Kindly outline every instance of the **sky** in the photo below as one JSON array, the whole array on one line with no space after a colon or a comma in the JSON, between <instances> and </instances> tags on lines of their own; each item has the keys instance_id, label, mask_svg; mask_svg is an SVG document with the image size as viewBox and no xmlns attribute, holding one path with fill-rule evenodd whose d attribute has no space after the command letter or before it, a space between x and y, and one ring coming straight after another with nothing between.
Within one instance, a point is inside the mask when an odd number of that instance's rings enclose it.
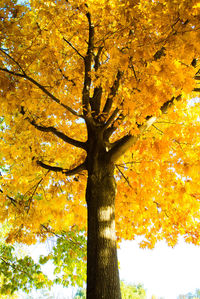
<instances>
[{"instance_id":1,"label":"sky","mask_svg":"<svg viewBox=\"0 0 200 299\"><path fill-rule=\"evenodd\" d=\"M137 284L142 283L147 292L147 299L151 299L151 295L155 295L166 299L177 299L177 295L193 292L198 288L200 288L200 246L190 245L192 244L186 244L183 240L179 240L179 243L173 248L169 247L165 242L158 242L154 249L140 249L137 241L126 241L122 242L121 247L118 252L118 256L120 267L120 279L130 283ZM74 289L64 289L60 287L55 287L50 293L57 299L72 299L76 292ZM36 259L41 254L45 254L48 249L46 247L39 245L30 246L29 249L32 256ZM47 266L44 270L47 274L51 273L51 269ZM22 299L26 299L25 295Z\"/></svg>"},{"instance_id":2,"label":"sky","mask_svg":"<svg viewBox=\"0 0 200 299\"><path fill-rule=\"evenodd\" d=\"M163 297L166 299L176 299L178 295L193 292L198 288L200 288L200 247L195 245L187 244L182 240L179 240L179 243L173 248L169 247L165 242L159 242L153 250L145 249L140 249L136 242L132 241L125 241L122 245L118 255L120 263L120 278L133 283L142 283L147 291L147 299L150 299L153 294L157 296Z\"/></svg>"}]
</instances>

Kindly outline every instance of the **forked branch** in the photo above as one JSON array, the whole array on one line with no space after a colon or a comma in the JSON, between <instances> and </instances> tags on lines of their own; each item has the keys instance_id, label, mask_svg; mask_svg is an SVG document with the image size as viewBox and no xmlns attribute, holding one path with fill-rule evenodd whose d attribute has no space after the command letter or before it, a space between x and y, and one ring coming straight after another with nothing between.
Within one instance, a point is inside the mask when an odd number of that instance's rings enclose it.
<instances>
[{"instance_id":1,"label":"forked branch","mask_svg":"<svg viewBox=\"0 0 200 299\"><path fill-rule=\"evenodd\" d=\"M111 150L107 153L109 154L112 161L114 162L127 151L130 147L134 145L140 137L149 127L153 125L158 118L159 117L153 116L148 116L147 115L146 120L143 124L137 126L139 127L140 133L136 135L135 136L130 134L123 137L111 145ZM179 97L174 97L170 100L166 102L162 105L160 109L163 114L166 113L169 108L174 104L175 100L179 100L181 99L181 95L177 96Z\"/></svg>"},{"instance_id":2,"label":"forked branch","mask_svg":"<svg viewBox=\"0 0 200 299\"><path fill-rule=\"evenodd\" d=\"M110 126L117 116L118 112L119 114L120 109L118 108L116 108L113 112L112 114L107 121L104 126L104 130L108 128Z\"/></svg>"},{"instance_id":3,"label":"forked branch","mask_svg":"<svg viewBox=\"0 0 200 299\"><path fill-rule=\"evenodd\" d=\"M119 83L121 78L123 74L123 72L118 70L116 80L114 82L112 88L111 86L111 90L104 107L103 109L103 113L106 114L108 114L110 111L112 107L113 102L113 98L114 98L117 92L119 87Z\"/></svg>"},{"instance_id":4,"label":"forked branch","mask_svg":"<svg viewBox=\"0 0 200 299\"><path fill-rule=\"evenodd\" d=\"M111 114L111 116L108 120L105 125L106 130L104 132L104 136L107 141L111 136L117 129L119 125L123 122L126 117L126 116L122 114L124 113L120 113L116 119L114 119L113 123L111 118L112 116ZM112 122L112 124L109 128L109 126Z\"/></svg>"}]
</instances>

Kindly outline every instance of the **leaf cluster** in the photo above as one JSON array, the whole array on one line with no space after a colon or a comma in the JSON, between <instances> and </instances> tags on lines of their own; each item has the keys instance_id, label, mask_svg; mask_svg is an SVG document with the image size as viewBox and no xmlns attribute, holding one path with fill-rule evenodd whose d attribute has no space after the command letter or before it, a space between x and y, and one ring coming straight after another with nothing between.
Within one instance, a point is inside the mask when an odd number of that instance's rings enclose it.
<instances>
[{"instance_id":1,"label":"leaf cluster","mask_svg":"<svg viewBox=\"0 0 200 299\"><path fill-rule=\"evenodd\" d=\"M87 256L86 249L86 239L84 231L78 231L78 227L74 227L73 229L60 235L60 236L56 238L56 245L53 247L51 252L46 256L40 256L39 263L41 264L45 264L49 261L53 262L54 268L54 272L55 278L53 282L56 284L61 284L66 287L70 285L75 286L82 286L86 279L86 254Z\"/></svg>"},{"instance_id":2,"label":"leaf cluster","mask_svg":"<svg viewBox=\"0 0 200 299\"><path fill-rule=\"evenodd\" d=\"M1 282L1 289L0 294L14 294L16 291L21 290L28 293L34 288L35 289L51 288L53 284L60 284L66 287L70 285L82 287L86 279L86 239L84 231L79 231L74 227L71 231L63 233L54 237L55 244L47 255L40 255L38 264L30 256L26 255L20 258L16 255L16 245L13 246L1 244L0 247L0 274L2 279ZM48 262L50 266L53 264L55 278L52 281L43 273L42 268Z\"/></svg>"},{"instance_id":3,"label":"leaf cluster","mask_svg":"<svg viewBox=\"0 0 200 299\"><path fill-rule=\"evenodd\" d=\"M0 294L5 294L10 295L14 294L17 290L21 289L23 291L27 293L34 287L38 289L51 286L51 281L47 277L47 276L42 273L40 265L35 263L30 256L26 256L23 258L17 258L14 252L14 247L6 245L0 245L0 265L1 285Z\"/></svg>"},{"instance_id":4,"label":"leaf cluster","mask_svg":"<svg viewBox=\"0 0 200 299\"><path fill-rule=\"evenodd\" d=\"M27 6L22 2L3 0L0 21L2 36L0 48L0 112L4 122L1 126L0 136L1 157L10 170L1 177L0 221L8 219L13 228L7 240L11 242L17 241L29 244L36 242L37 237L46 238L42 229L43 225L53 227L56 233L76 223L81 230L86 226L86 214L85 195L88 164L88 160L93 158L92 152L98 144L102 151L115 166L118 189L116 201L116 216L118 240L125 239L133 239L135 235L143 235L145 240L140 246L153 248L157 240L166 239L169 245L174 246L180 233L188 243L200 244L200 214L199 173L200 169L199 100L195 98L199 93L200 67L199 63L200 53L200 8L198 0L170 1L87 0L87 5L78 0L41 1L31 0ZM191 105L190 98L196 101L196 105Z\"/></svg>"}]
</instances>

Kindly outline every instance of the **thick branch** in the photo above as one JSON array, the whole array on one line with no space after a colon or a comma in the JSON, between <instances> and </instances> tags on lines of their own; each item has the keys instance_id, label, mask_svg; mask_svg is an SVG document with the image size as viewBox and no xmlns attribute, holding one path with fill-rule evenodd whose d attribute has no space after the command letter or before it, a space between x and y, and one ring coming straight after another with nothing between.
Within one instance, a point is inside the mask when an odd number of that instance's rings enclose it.
<instances>
[{"instance_id":1,"label":"thick branch","mask_svg":"<svg viewBox=\"0 0 200 299\"><path fill-rule=\"evenodd\" d=\"M115 131L118 127L124 120L126 116L121 113L119 115L114 121L111 126L106 129L104 133L104 136L105 140L109 140L110 137ZM109 120L108 120L106 124L107 124Z\"/></svg>"},{"instance_id":2,"label":"thick branch","mask_svg":"<svg viewBox=\"0 0 200 299\"><path fill-rule=\"evenodd\" d=\"M110 156L112 161L114 162L121 156L132 146L135 144L142 134L143 133L156 121L158 117L152 116L148 116L147 115L146 120L143 124L137 126L139 127L140 132L137 136L127 135L123 137L111 145L111 151L110 149L109 154ZM173 105L175 100L177 100L177 101L181 99L181 95L174 97L168 101L163 104L160 109L163 114L166 113L169 108Z\"/></svg>"},{"instance_id":3,"label":"thick branch","mask_svg":"<svg viewBox=\"0 0 200 299\"><path fill-rule=\"evenodd\" d=\"M28 120L30 124L34 126L37 130L44 132L48 132L53 133L53 134L61 139L66 142L72 145L83 149L86 150L86 143L79 141L78 141L74 139L69 137L63 133L59 131L54 127L50 126L49 127L43 126L36 124L35 120L32 120L28 117L26 117L26 120ZM21 112L24 116L25 113L23 107L21 108Z\"/></svg>"},{"instance_id":4,"label":"thick branch","mask_svg":"<svg viewBox=\"0 0 200 299\"><path fill-rule=\"evenodd\" d=\"M135 136L129 135L124 136L113 144L111 149L109 152L110 157L113 162L115 162L121 156L132 146L135 144L142 134L143 133L157 120L157 117L152 116L142 125L139 128L140 132L141 133Z\"/></svg>"},{"instance_id":5,"label":"thick branch","mask_svg":"<svg viewBox=\"0 0 200 299\"><path fill-rule=\"evenodd\" d=\"M111 86L111 91L108 97L105 105L103 111L103 113L108 114L110 111L112 107L113 102L113 98L114 98L118 90L119 86L119 82L123 74L122 72L118 70L117 75L117 77L113 84L112 88Z\"/></svg>"},{"instance_id":6,"label":"thick branch","mask_svg":"<svg viewBox=\"0 0 200 299\"><path fill-rule=\"evenodd\" d=\"M102 88L100 85L99 87L95 87L94 90L93 96L94 97L90 98L90 104L92 112L92 115L97 117L99 115L100 111L101 102L102 92Z\"/></svg>"},{"instance_id":7,"label":"thick branch","mask_svg":"<svg viewBox=\"0 0 200 299\"><path fill-rule=\"evenodd\" d=\"M46 164L41 161L37 161L37 164L43 168L54 172L60 172L66 175L67 176L72 176L77 174L84 170L86 170L86 166L85 162L72 169L68 170L60 167L52 166Z\"/></svg>"},{"instance_id":8,"label":"thick branch","mask_svg":"<svg viewBox=\"0 0 200 299\"><path fill-rule=\"evenodd\" d=\"M119 108L116 108L113 112L112 114L107 121L104 126L104 129L108 128L110 125L111 123L112 125L112 123L115 119L117 115L120 110Z\"/></svg>"},{"instance_id":9,"label":"thick branch","mask_svg":"<svg viewBox=\"0 0 200 299\"><path fill-rule=\"evenodd\" d=\"M166 50L165 47L161 47L161 49L156 52L153 57L155 61L159 60L161 57L166 56L165 51Z\"/></svg>"},{"instance_id":10,"label":"thick branch","mask_svg":"<svg viewBox=\"0 0 200 299\"><path fill-rule=\"evenodd\" d=\"M200 92L200 88L194 88L193 91L196 92Z\"/></svg>"},{"instance_id":11,"label":"thick branch","mask_svg":"<svg viewBox=\"0 0 200 299\"><path fill-rule=\"evenodd\" d=\"M96 86L94 89L93 97L91 98L90 99L90 104L92 112L92 115L97 117L99 115L100 111L101 102L102 92L102 88L99 84L99 86ZM94 62L94 66L95 71L96 73L100 65L100 60L99 62L101 52L102 52L103 47L99 47L97 54L95 55ZM98 76L96 76L96 79L98 79Z\"/></svg>"},{"instance_id":12,"label":"thick branch","mask_svg":"<svg viewBox=\"0 0 200 299\"><path fill-rule=\"evenodd\" d=\"M89 94L91 83L91 74L90 76L92 60L93 55L94 43L94 26L91 21L91 16L89 12L86 15L86 16L88 20L89 28L88 47L86 56L84 58L85 72L84 81L84 85L82 93L82 101L83 111L84 115L87 115L89 111L89 101L90 99Z\"/></svg>"},{"instance_id":13,"label":"thick branch","mask_svg":"<svg viewBox=\"0 0 200 299\"><path fill-rule=\"evenodd\" d=\"M95 62L94 67L95 71L97 71L100 65L100 56L103 49L103 47L99 47L98 49L97 56L96 54L94 60Z\"/></svg>"},{"instance_id":14,"label":"thick branch","mask_svg":"<svg viewBox=\"0 0 200 299\"><path fill-rule=\"evenodd\" d=\"M20 77L26 79L31 82L41 90L55 102L62 106L63 107L74 115L79 117L83 117L82 116L78 114L78 113L68 106L64 104L57 98L51 93L43 86L35 80L24 73L23 74L14 72L14 71L9 70L5 68L0 68L0 70L8 73L12 75Z\"/></svg>"},{"instance_id":15,"label":"thick branch","mask_svg":"<svg viewBox=\"0 0 200 299\"><path fill-rule=\"evenodd\" d=\"M172 99L166 102L162 105L160 109L163 114L166 113L169 108L174 104L175 100L177 101L181 100L181 95L176 96L178 97L172 97Z\"/></svg>"}]
</instances>

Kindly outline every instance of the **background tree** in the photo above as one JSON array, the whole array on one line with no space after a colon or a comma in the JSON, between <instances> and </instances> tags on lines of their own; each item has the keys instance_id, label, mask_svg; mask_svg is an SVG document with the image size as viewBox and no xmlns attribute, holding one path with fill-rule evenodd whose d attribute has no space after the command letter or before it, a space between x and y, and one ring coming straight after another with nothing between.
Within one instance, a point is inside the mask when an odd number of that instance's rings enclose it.
<instances>
[{"instance_id":1,"label":"background tree","mask_svg":"<svg viewBox=\"0 0 200 299\"><path fill-rule=\"evenodd\" d=\"M121 283L121 287L122 299L146 299L146 292L142 285L140 284L136 285L132 284L128 284L122 281Z\"/></svg>"},{"instance_id":2,"label":"background tree","mask_svg":"<svg viewBox=\"0 0 200 299\"><path fill-rule=\"evenodd\" d=\"M73 286L83 286L83 284L86 280L86 241L84 235L80 232L78 232L75 228L69 232L65 232L64 235L56 236L55 243L49 253L45 256L41 255L37 264L32 257L28 255L20 249L19 245L12 246L4 244L4 240L0 240L0 294L5 294L10 296L20 290L28 294L32 289L36 290L43 289L49 291L54 284L60 284L65 287L70 285ZM43 270L41 266L49 262L51 263L50 268L54 270L54 278L52 281L41 271ZM1 229L1 233L5 233L5 229ZM47 292L47 297L49 298L49 293ZM22 254L19 254L20 250Z\"/></svg>"},{"instance_id":3,"label":"background tree","mask_svg":"<svg viewBox=\"0 0 200 299\"><path fill-rule=\"evenodd\" d=\"M75 286L82 287L86 280L86 238L83 232L79 231L75 225L70 231L64 232L60 235L56 235L55 244L49 254L45 256L40 256L39 261L41 265L45 264L49 262L53 263L54 267L54 273L55 277L53 283L62 285L66 287L70 285Z\"/></svg>"},{"instance_id":4,"label":"background tree","mask_svg":"<svg viewBox=\"0 0 200 299\"><path fill-rule=\"evenodd\" d=\"M0 228L0 233L1 231L0 240L0 249L1 249L4 242L4 238L6 234L8 231L8 227L4 222L3 226L1 223ZM2 274L1 267L0 269L0 291L2 290L2 286L4 285L5 276ZM9 293L10 298L14 299L18 297L16 293L12 295L11 294L11 290ZM4 292L4 295L2 294L3 292L0 292L0 297L1 299L5 299L7 298L7 294L6 296ZM0 250L0 260L2 256L1 255L2 252ZM7 291L6 293L8 293Z\"/></svg>"},{"instance_id":5,"label":"background tree","mask_svg":"<svg viewBox=\"0 0 200 299\"><path fill-rule=\"evenodd\" d=\"M81 289L77 290L77 291L75 295L75 298L73 299L86 299L86 291L84 289Z\"/></svg>"},{"instance_id":6,"label":"background tree","mask_svg":"<svg viewBox=\"0 0 200 299\"><path fill-rule=\"evenodd\" d=\"M178 298L179 299L196 299L200 298L200 289L196 289L195 292L190 292L186 294L182 295L184 294L179 295Z\"/></svg>"},{"instance_id":7,"label":"background tree","mask_svg":"<svg viewBox=\"0 0 200 299\"><path fill-rule=\"evenodd\" d=\"M0 242L0 298L14 298L18 298L17 290L21 290L27 293L33 288L40 289L45 287L49 287L53 284L47 277L47 276L42 273L40 265L35 263L31 257L23 253L19 246L15 245L15 247L5 244L5 240L4 237L9 230L8 224L4 223L0 228L1 233Z\"/></svg>"},{"instance_id":8,"label":"background tree","mask_svg":"<svg viewBox=\"0 0 200 299\"><path fill-rule=\"evenodd\" d=\"M157 241L164 238L172 247L176 242L179 234L183 235L186 241L199 245L199 207L199 105L188 101L199 88L194 82L200 79L198 62L200 45L199 4L197 0L172 1L120 0L108 1L90 0L86 1L74 0L45 1L33 0L20 4L13 0L3 0L0 19L1 38L0 61L1 114L4 120L1 132L1 157L9 168L9 172L1 178L1 199L0 220L9 219L12 229L7 238L7 243L16 241L31 244L41 237L50 235L49 231L60 232L75 224L81 229L85 229L87 220L87 299L96 298L120 299L120 294L115 231L118 239L134 239L135 234L144 236L141 246L153 247Z\"/></svg>"},{"instance_id":9,"label":"background tree","mask_svg":"<svg viewBox=\"0 0 200 299\"><path fill-rule=\"evenodd\" d=\"M122 299L145 299L146 297L146 293L142 285L140 284L136 285L130 284L124 283L126 282L121 281L121 287ZM76 294L74 299L85 299L86 297L86 291L83 289L79 289Z\"/></svg>"}]
</instances>

